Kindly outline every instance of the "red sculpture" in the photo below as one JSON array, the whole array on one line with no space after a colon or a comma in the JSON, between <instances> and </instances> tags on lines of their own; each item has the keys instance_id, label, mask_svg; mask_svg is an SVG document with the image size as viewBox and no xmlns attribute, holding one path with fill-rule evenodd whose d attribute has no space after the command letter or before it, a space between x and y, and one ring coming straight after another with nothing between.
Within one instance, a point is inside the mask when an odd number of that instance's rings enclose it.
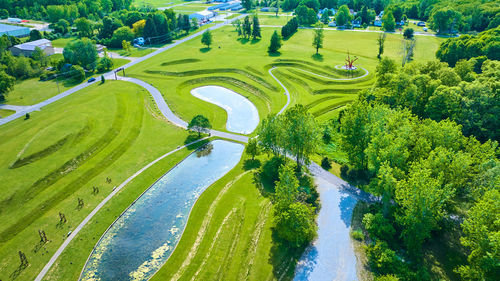
<instances>
[{"instance_id":1,"label":"red sculpture","mask_svg":"<svg viewBox=\"0 0 500 281\"><path fill-rule=\"evenodd\" d=\"M354 65L353 64L358 58L356 57L352 59L350 57L349 50L348 52L348 58L346 60L345 69L347 70L351 70L355 69Z\"/></svg>"}]
</instances>

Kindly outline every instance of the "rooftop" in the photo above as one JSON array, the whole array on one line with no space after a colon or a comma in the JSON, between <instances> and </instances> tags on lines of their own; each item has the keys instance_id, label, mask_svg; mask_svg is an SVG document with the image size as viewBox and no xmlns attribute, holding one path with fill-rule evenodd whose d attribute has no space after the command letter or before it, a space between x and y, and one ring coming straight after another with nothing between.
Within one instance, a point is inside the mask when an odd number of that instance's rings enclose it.
<instances>
[{"instance_id":1,"label":"rooftop","mask_svg":"<svg viewBox=\"0 0 500 281\"><path fill-rule=\"evenodd\" d=\"M14 47L25 50L35 50L36 47L39 47L43 49L44 45L52 43L50 42L52 41L45 39L40 39L31 42L27 42L22 44L15 45Z\"/></svg>"}]
</instances>

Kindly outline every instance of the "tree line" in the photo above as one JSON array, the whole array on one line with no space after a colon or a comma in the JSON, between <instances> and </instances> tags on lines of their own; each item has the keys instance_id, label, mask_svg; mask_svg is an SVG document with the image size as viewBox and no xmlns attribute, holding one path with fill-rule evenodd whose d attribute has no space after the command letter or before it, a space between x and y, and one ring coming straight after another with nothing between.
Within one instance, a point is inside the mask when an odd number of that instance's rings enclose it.
<instances>
[{"instance_id":1,"label":"tree line","mask_svg":"<svg viewBox=\"0 0 500 281\"><path fill-rule=\"evenodd\" d=\"M499 80L499 61L485 61L482 65L480 74L473 73L473 62L463 61L453 69L436 61L425 63L409 63L399 70L394 61L384 58L377 68L377 81L373 89L361 93L356 101L341 112L338 119L334 123L341 137L342 150L346 153L349 165L342 168L343 175L350 179L365 179L364 189L381 197L381 202L370 207L365 213L362 221L364 229L369 237L366 252L371 269L382 280L431 280L430 274L423 265L426 242L437 238L440 232L454 231L454 224L462 228L461 243L469 257L453 269L465 280L495 280L499 271L497 254L500 244L494 237L500 232L496 222L500 217L500 208L498 186L500 179L498 142L490 138L498 134L499 97L495 86ZM469 132L470 124L456 124L466 119L455 119L452 111L468 117L475 127L485 127ZM448 100L453 97L460 101L453 105Z\"/></svg>"}]
</instances>

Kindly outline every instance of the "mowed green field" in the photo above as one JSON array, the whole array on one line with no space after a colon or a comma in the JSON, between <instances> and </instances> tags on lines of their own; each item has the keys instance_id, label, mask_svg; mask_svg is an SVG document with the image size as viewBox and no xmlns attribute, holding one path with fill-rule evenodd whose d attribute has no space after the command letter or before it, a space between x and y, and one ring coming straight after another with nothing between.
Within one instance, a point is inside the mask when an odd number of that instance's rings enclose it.
<instances>
[{"instance_id":1,"label":"mowed green field","mask_svg":"<svg viewBox=\"0 0 500 281\"><path fill-rule=\"evenodd\" d=\"M0 127L0 138L2 142L0 149L0 180L2 187L0 200L0 280L32 280L62 243L69 232L75 228L115 187L151 161L183 144L187 136L185 131L167 123L159 113L148 92L134 84L118 81L108 81L102 85L93 85L46 107L40 112L33 112L29 120L18 119ZM126 187L116 198L128 193L119 205L107 205L101 215L107 218L96 232L90 232L93 238L84 241L91 248L106 228L150 183L158 178L158 173L152 176L139 178L133 187ZM180 160L179 153L162 162L159 170L164 172ZM19 269L19 251L24 252L30 265L23 270ZM38 230L44 230L50 242L41 245ZM66 215L67 223L59 223L59 211ZM87 247L81 254L83 262L90 252ZM83 199L84 207L78 208L78 198ZM93 185L100 189L97 194L93 194ZM58 276L60 280L68 280L67 276ZM100 220L92 220L91 224L98 224ZM111 178L111 183L106 183L106 178ZM79 240L89 237L77 236ZM110 211L111 206L117 208Z\"/></svg>"},{"instance_id":2,"label":"mowed green field","mask_svg":"<svg viewBox=\"0 0 500 281\"><path fill-rule=\"evenodd\" d=\"M14 89L7 94L4 103L12 105L32 105L41 102L67 90L81 83L76 83L75 83L73 79L59 79L59 84L58 86L55 80L41 81L37 78L32 78L20 81L15 84ZM131 60L118 58L113 58L113 67L116 68L126 64ZM87 80L91 77L100 77L101 73L88 73ZM82 83L87 83L86 79Z\"/></svg>"},{"instance_id":3,"label":"mowed green field","mask_svg":"<svg viewBox=\"0 0 500 281\"><path fill-rule=\"evenodd\" d=\"M301 30L284 42L279 54L270 56L267 52L270 37L275 28L262 28L262 39L254 41L245 39L238 39L233 27L228 26L213 32L214 42L210 49L204 48L198 37L128 69L128 75L147 81L159 89L173 110L184 120L189 120L197 114L202 113L208 117L216 129L225 130L226 114L224 110L216 106L193 97L189 92L194 88L205 85L220 85L231 89L249 98L258 107L261 120L270 113L276 113L287 103L283 88L267 73L273 67L277 67L273 72L285 85L290 90L292 97L292 105L298 103L304 104L320 120L327 120L336 114L336 110L353 100L359 90L370 88L374 81L374 73L377 62L377 33L338 31L325 30L324 48L320 50L320 55L316 56L312 44L313 30ZM343 64L348 52L359 59L355 64L371 72L366 77L352 80L334 80L347 78L333 67ZM442 39L434 37L422 37L417 37L415 60L423 61L433 59L435 51ZM388 33L385 48L385 54L399 61L402 36ZM362 75L365 71L359 70L355 75Z\"/></svg>"}]
</instances>

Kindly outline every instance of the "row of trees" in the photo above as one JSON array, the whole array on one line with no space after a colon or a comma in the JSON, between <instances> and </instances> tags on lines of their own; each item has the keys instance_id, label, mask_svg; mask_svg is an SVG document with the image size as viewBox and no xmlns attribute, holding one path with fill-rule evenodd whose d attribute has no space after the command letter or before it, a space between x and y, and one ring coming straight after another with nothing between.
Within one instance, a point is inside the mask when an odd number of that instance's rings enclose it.
<instances>
[{"instance_id":1,"label":"row of trees","mask_svg":"<svg viewBox=\"0 0 500 281\"><path fill-rule=\"evenodd\" d=\"M281 36L284 38L288 38L296 32L298 28L299 24L297 17L294 17L288 21L281 29Z\"/></svg>"},{"instance_id":2,"label":"row of trees","mask_svg":"<svg viewBox=\"0 0 500 281\"><path fill-rule=\"evenodd\" d=\"M97 21L107 14L111 13L113 11L117 11L125 9L130 9L132 0L87 0L83 1L69 0L62 1L46 0L32 0L28 1L8 0L0 0L0 6L3 10L4 16L14 16L31 19L46 20L55 23L61 19L64 19L72 22L80 17L90 18Z\"/></svg>"},{"instance_id":3,"label":"row of trees","mask_svg":"<svg viewBox=\"0 0 500 281\"><path fill-rule=\"evenodd\" d=\"M258 38L261 38L261 30L259 20L257 15L253 15L251 20L249 16L246 16L243 21L237 20L233 22L233 25L238 34L238 36L241 36L247 39L251 37L254 40Z\"/></svg>"}]
</instances>

